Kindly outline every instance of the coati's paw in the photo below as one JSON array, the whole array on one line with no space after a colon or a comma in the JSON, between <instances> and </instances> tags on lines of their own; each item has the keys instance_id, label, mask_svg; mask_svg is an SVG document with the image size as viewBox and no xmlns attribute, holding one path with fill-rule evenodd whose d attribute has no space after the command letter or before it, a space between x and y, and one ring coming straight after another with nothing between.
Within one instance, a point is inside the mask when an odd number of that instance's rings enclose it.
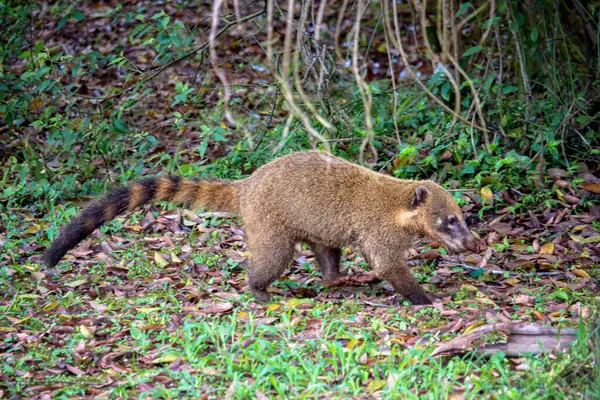
<instances>
[{"instance_id":1,"label":"coati's paw","mask_svg":"<svg viewBox=\"0 0 600 400\"><path fill-rule=\"evenodd\" d=\"M257 302L262 303L268 303L270 299L270 296L266 291L253 288L251 288L251 290Z\"/></svg>"},{"instance_id":2,"label":"coati's paw","mask_svg":"<svg viewBox=\"0 0 600 400\"><path fill-rule=\"evenodd\" d=\"M341 286L347 283L347 278L349 275L342 273L338 273L340 274L330 275L324 275L323 278L323 282L326 286L330 287Z\"/></svg>"},{"instance_id":3,"label":"coati's paw","mask_svg":"<svg viewBox=\"0 0 600 400\"><path fill-rule=\"evenodd\" d=\"M407 296L408 300L414 305L431 305L435 301L435 297L424 292L420 292L422 293L417 293Z\"/></svg>"}]
</instances>

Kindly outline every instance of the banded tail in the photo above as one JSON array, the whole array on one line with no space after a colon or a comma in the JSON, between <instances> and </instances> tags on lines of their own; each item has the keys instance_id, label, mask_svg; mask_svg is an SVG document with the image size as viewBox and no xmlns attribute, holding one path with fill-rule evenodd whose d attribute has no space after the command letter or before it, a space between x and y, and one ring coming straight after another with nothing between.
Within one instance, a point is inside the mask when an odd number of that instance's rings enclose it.
<instances>
[{"instance_id":1,"label":"banded tail","mask_svg":"<svg viewBox=\"0 0 600 400\"><path fill-rule=\"evenodd\" d=\"M102 197L91 203L73 220L67 225L46 251L44 255L44 262L50 267L55 266L66 253L103 224L126 211L131 211L145 204L160 201L172 201L178 203L183 203L216 211L223 211L236 213L238 209L238 192L237 185L233 182L214 180L187 180L174 175L166 177L159 177L145 178L126 187L118 187L109 191Z\"/></svg>"}]
</instances>

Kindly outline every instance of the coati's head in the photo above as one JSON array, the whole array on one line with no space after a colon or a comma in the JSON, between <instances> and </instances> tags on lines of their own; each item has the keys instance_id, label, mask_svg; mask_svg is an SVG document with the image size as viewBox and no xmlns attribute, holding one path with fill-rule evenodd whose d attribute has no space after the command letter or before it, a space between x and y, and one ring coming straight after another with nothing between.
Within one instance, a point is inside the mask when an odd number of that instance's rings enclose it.
<instances>
[{"instance_id":1,"label":"coati's head","mask_svg":"<svg viewBox=\"0 0 600 400\"><path fill-rule=\"evenodd\" d=\"M410 200L412 209L415 214L415 221L420 231L433 239L442 243L450 250L454 252L458 252L467 250L476 252L478 249L478 244L466 224L462 212L455 199L444 189L436 183L429 181L425 181L416 186Z\"/></svg>"}]
</instances>

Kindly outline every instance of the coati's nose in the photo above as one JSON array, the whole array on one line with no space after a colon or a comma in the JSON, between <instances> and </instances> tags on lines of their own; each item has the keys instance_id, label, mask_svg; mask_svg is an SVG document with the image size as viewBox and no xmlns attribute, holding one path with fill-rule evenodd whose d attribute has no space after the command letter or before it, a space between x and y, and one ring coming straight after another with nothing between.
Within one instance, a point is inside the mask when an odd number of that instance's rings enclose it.
<instances>
[{"instance_id":1,"label":"coati's nose","mask_svg":"<svg viewBox=\"0 0 600 400\"><path fill-rule=\"evenodd\" d=\"M472 252L478 252L479 250L479 245L476 239L472 236L468 238L463 242L464 244L465 249Z\"/></svg>"}]
</instances>

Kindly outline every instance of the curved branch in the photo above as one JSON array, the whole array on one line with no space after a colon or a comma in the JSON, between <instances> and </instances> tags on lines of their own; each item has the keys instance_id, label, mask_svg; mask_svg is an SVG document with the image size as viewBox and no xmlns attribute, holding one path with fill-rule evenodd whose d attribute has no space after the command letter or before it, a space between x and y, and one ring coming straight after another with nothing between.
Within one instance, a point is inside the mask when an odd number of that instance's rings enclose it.
<instances>
[{"instance_id":1,"label":"curved branch","mask_svg":"<svg viewBox=\"0 0 600 400\"><path fill-rule=\"evenodd\" d=\"M394 12L394 26L396 35L390 35L390 40L399 51L402 59L411 77L415 80L417 84L427 95L429 97L443 109L454 117L467 125L474 126L472 127L484 132L488 132L487 128L483 126L473 124L462 116L456 113L431 92L417 76L410 66L407 54L402 44L398 26L398 21L395 12L396 11L395 2L393 2ZM385 12L384 22L388 24L388 31L392 31L392 28L388 18L389 10L389 0L384 0L383 3Z\"/></svg>"}]
</instances>

